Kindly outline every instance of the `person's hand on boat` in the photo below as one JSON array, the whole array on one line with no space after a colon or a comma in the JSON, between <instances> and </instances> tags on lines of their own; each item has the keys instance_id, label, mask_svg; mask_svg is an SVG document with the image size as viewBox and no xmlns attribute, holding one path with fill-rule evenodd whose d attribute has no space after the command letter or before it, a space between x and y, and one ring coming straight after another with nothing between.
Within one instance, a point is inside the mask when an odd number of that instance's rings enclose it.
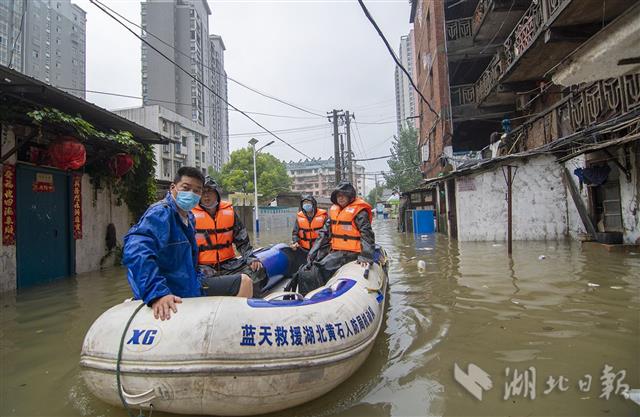
<instances>
[{"instance_id":1,"label":"person's hand on boat","mask_svg":"<svg viewBox=\"0 0 640 417\"><path fill-rule=\"evenodd\" d=\"M177 313L177 308L176 304L182 303L181 297L170 294L164 296L157 299L152 303L151 307L153 311L155 319L159 319L163 321L171 319L171 310L173 313Z\"/></svg>"},{"instance_id":2,"label":"person's hand on boat","mask_svg":"<svg viewBox=\"0 0 640 417\"><path fill-rule=\"evenodd\" d=\"M297 250L297 249L299 246L298 242L293 242L295 243L290 244L290 248L293 250Z\"/></svg>"},{"instance_id":3,"label":"person's hand on boat","mask_svg":"<svg viewBox=\"0 0 640 417\"><path fill-rule=\"evenodd\" d=\"M365 267L365 268L371 264L369 262L357 260L356 262L363 267Z\"/></svg>"},{"instance_id":4,"label":"person's hand on boat","mask_svg":"<svg viewBox=\"0 0 640 417\"><path fill-rule=\"evenodd\" d=\"M261 269L262 267L261 261L255 260L251 262L250 265L251 270L255 272L256 271Z\"/></svg>"}]
</instances>

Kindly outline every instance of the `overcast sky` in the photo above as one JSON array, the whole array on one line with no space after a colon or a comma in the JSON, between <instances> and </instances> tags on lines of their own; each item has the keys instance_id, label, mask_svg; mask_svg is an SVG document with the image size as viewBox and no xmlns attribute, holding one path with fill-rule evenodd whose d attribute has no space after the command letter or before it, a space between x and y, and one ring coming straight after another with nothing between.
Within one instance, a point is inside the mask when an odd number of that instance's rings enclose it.
<instances>
[{"instance_id":1,"label":"overcast sky","mask_svg":"<svg viewBox=\"0 0 640 417\"><path fill-rule=\"evenodd\" d=\"M212 12L209 23L210 32L221 35L226 46L225 65L228 76L269 94L321 114L336 108L354 112L359 126L353 126L352 145L357 158L387 155L395 131L394 64L385 47L355 0L327 1L304 0L292 1L226 1L208 0ZM86 0L71 0L87 11L87 89L141 96L140 41ZM333 155L332 129L327 119L307 114L256 94L230 81L228 101L242 110L296 117L290 118L254 115L257 120L271 130L313 126L313 131L279 134L282 138L312 157L328 158ZM409 0L369 1L365 3L396 51L401 37L409 32ZM230 111L230 150L246 147L250 137L241 134L261 131L257 126L240 114ZM141 105L141 100L87 93L87 100L109 109ZM108 5L134 22L140 23L140 2L132 0L105 0ZM277 141L265 150L285 161L298 160L304 157ZM386 162L382 160L363 163L367 171L388 170ZM255 134L263 145L273 140L266 134ZM380 124L365 124L369 122L389 122Z\"/></svg>"}]
</instances>

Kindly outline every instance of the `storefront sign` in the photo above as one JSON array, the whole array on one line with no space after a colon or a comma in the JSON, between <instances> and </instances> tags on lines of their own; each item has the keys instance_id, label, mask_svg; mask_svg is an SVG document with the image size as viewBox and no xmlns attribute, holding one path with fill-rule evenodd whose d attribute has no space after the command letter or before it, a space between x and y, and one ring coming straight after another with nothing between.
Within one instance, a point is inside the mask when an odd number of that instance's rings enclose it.
<instances>
[{"instance_id":1,"label":"storefront sign","mask_svg":"<svg viewBox=\"0 0 640 417\"><path fill-rule=\"evenodd\" d=\"M2 194L2 241L4 246L15 245L16 227L16 169L14 165L4 164L2 171L2 179L3 183Z\"/></svg>"},{"instance_id":2,"label":"storefront sign","mask_svg":"<svg viewBox=\"0 0 640 417\"><path fill-rule=\"evenodd\" d=\"M82 175L73 175L72 180L72 197L73 219L73 231L74 239L78 240L82 238L82 196L81 191Z\"/></svg>"},{"instance_id":3,"label":"storefront sign","mask_svg":"<svg viewBox=\"0 0 640 417\"><path fill-rule=\"evenodd\" d=\"M36 180L32 184L32 192L53 192L55 191L54 187L53 176L54 175L50 174L36 173Z\"/></svg>"},{"instance_id":4,"label":"storefront sign","mask_svg":"<svg viewBox=\"0 0 640 417\"><path fill-rule=\"evenodd\" d=\"M474 191L476 190L475 179L472 177L461 177L456 179L456 180L458 187L458 192L470 191Z\"/></svg>"}]
</instances>

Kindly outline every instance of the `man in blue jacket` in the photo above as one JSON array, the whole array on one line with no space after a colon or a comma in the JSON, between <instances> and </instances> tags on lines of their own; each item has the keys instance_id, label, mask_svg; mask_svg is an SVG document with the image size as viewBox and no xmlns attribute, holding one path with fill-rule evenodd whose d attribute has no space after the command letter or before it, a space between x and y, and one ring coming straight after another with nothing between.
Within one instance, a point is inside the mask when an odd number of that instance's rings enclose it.
<instances>
[{"instance_id":1,"label":"man in blue jacket","mask_svg":"<svg viewBox=\"0 0 640 417\"><path fill-rule=\"evenodd\" d=\"M199 169L191 167L181 167L178 172L165 199L150 206L137 224L132 227L124 238L123 263L128 269L127 277L135 298L139 299L152 308L156 319L170 319L172 311L177 314L177 304L182 302L182 297L197 297L203 295L201 279L197 271L198 259L198 248L195 238L195 223L191 211L198 203L203 190L204 177ZM252 281L246 276L238 283L237 277L223 277L216 278L216 284L223 288L237 287L237 296L252 297ZM213 294L208 291L208 295L233 295L231 294Z\"/></svg>"}]
</instances>

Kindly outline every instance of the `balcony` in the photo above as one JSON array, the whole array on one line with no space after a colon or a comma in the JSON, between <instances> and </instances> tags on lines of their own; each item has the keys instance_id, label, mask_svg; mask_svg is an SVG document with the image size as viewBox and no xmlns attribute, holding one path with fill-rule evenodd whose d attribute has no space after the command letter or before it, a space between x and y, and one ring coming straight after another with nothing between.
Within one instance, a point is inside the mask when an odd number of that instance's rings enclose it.
<instances>
[{"instance_id":1,"label":"balcony","mask_svg":"<svg viewBox=\"0 0 640 417\"><path fill-rule=\"evenodd\" d=\"M477 103L483 106L486 100L491 103L502 102L510 93L508 84L521 86L527 82L534 82L544 78L547 72L551 69L580 44L602 28L602 23L612 20L633 4L625 0L607 0L603 15L602 0L537 0L531 4L477 81L475 90Z\"/></svg>"},{"instance_id":2,"label":"balcony","mask_svg":"<svg viewBox=\"0 0 640 417\"><path fill-rule=\"evenodd\" d=\"M497 42L500 43L504 41L530 4L531 0L480 0L475 10L472 20L473 37L475 42L482 44L493 43Z\"/></svg>"},{"instance_id":3,"label":"balcony","mask_svg":"<svg viewBox=\"0 0 640 417\"><path fill-rule=\"evenodd\" d=\"M549 109L524 123L511 133L513 143L520 146L518 150L529 150L539 147L616 117L623 115L640 106L640 74L633 74L599 81L584 86L565 97Z\"/></svg>"}]
</instances>

